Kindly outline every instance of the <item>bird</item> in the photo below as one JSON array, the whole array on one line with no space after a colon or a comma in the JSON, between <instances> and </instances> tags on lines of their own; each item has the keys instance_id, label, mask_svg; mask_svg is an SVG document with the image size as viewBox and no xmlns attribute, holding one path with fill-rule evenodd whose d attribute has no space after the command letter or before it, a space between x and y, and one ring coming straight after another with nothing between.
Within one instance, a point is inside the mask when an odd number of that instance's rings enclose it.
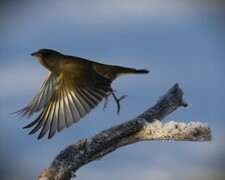
<instances>
[{"instance_id":1,"label":"bird","mask_svg":"<svg viewBox=\"0 0 225 180\"><path fill-rule=\"evenodd\" d=\"M33 56L37 59L42 66L49 70L48 74L38 93L30 103L19 111L15 112L20 115L29 117L35 113L40 112L37 118L32 122L23 128L33 128L29 134L33 134L40 130L38 137L40 140L48 131L48 139L52 138L56 132L62 131L65 127L69 128L72 124L76 123L93 109L105 98L104 108L106 108L108 98L112 93L117 105L117 114L120 110L120 101L127 96L125 95L120 98L117 98L111 86L111 84L117 77L128 74L142 74L149 73L149 70L145 69L138 69L130 68L114 65L109 65L96 62L79 57L66 55L51 49L40 49L40 50L31 54Z\"/></svg>"}]
</instances>

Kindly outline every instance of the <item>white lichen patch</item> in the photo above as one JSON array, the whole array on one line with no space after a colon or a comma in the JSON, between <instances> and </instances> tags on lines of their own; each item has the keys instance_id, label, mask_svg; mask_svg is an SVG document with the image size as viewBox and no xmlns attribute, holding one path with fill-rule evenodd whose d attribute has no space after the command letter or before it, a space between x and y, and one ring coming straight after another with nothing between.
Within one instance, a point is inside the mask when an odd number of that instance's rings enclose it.
<instances>
[{"instance_id":1,"label":"white lichen patch","mask_svg":"<svg viewBox=\"0 0 225 180\"><path fill-rule=\"evenodd\" d=\"M211 139L211 131L210 127L206 124L199 122L193 122L187 123L171 121L165 124L157 120L155 122L146 124L141 131L136 134L134 138L138 138L140 140L174 140L201 141L210 141Z\"/></svg>"}]
</instances>

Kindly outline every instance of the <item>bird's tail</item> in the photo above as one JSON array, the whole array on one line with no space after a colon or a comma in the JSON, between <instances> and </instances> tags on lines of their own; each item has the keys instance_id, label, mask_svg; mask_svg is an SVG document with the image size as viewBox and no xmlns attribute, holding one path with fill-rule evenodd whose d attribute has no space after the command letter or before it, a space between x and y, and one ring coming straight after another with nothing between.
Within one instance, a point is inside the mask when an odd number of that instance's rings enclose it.
<instances>
[{"instance_id":1,"label":"bird's tail","mask_svg":"<svg viewBox=\"0 0 225 180\"><path fill-rule=\"evenodd\" d=\"M103 76L111 80L113 80L120 76L130 74L144 74L149 73L149 70L145 69L137 69L124 67L120 66L112 65L99 64L95 64L94 69L95 67L95 70Z\"/></svg>"},{"instance_id":2,"label":"bird's tail","mask_svg":"<svg viewBox=\"0 0 225 180\"><path fill-rule=\"evenodd\" d=\"M131 73L138 74L144 74L149 73L149 70L145 69L141 69L137 70L136 69L132 69L131 72Z\"/></svg>"},{"instance_id":3,"label":"bird's tail","mask_svg":"<svg viewBox=\"0 0 225 180\"><path fill-rule=\"evenodd\" d=\"M131 74L144 74L149 73L149 70L145 69L137 69L122 67L118 67L116 75L117 77L122 75Z\"/></svg>"}]
</instances>

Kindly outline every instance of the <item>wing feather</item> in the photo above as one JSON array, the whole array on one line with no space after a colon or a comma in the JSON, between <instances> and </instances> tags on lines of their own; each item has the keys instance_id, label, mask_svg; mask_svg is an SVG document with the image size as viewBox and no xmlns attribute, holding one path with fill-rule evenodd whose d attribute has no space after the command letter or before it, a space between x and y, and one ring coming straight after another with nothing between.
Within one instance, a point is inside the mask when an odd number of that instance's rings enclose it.
<instances>
[{"instance_id":1,"label":"wing feather","mask_svg":"<svg viewBox=\"0 0 225 180\"><path fill-rule=\"evenodd\" d=\"M58 118L59 116L58 123L58 131L60 132L61 131L66 127L65 123L65 119L64 110L63 112L64 108L63 99L62 98L64 97L60 96L57 98L57 102L59 105Z\"/></svg>"},{"instance_id":2,"label":"wing feather","mask_svg":"<svg viewBox=\"0 0 225 180\"><path fill-rule=\"evenodd\" d=\"M94 100L90 97L92 96L90 96L83 91L85 90L81 91L80 92L79 91L80 95L88 105L91 109L95 107L98 103L99 102Z\"/></svg>"},{"instance_id":3,"label":"wing feather","mask_svg":"<svg viewBox=\"0 0 225 180\"><path fill-rule=\"evenodd\" d=\"M16 113L23 116L27 115L28 117L32 115L34 112L38 112L39 111L44 107L46 106L46 105L50 100L53 93L55 84L57 79L57 76L51 73L49 73L46 79L40 89L38 93L32 101L24 108L16 112L14 113Z\"/></svg>"},{"instance_id":4,"label":"wing feather","mask_svg":"<svg viewBox=\"0 0 225 180\"><path fill-rule=\"evenodd\" d=\"M48 131L48 138L53 137L55 133L60 131L66 127L70 126L74 123L79 121L83 117L90 112L93 108L97 106L101 100L105 97L110 90L111 81L103 77L96 73L95 76L87 77L83 79L76 79L71 85L71 81L68 81L68 77L64 74L62 74L58 77L54 77L51 73L49 78L46 81L38 94L30 104L22 110L24 114L31 113L31 114L37 110L39 110L41 106L45 108L43 110L41 113L32 123L28 124L25 128L29 128L35 126L31 131L30 134L34 133L41 129L38 139L42 138ZM46 99L44 102L44 97Z\"/></svg>"},{"instance_id":5,"label":"wing feather","mask_svg":"<svg viewBox=\"0 0 225 180\"><path fill-rule=\"evenodd\" d=\"M54 103L50 103L45 114L44 115L43 119L44 123L41 131L38 137L38 139L40 139L46 134L50 127L51 123L50 115L51 113L52 107Z\"/></svg>"},{"instance_id":6,"label":"wing feather","mask_svg":"<svg viewBox=\"0 0 225 180\"><path fill-rule=\"evenodd\" d=\"M82 108L82 114L81 115L83 116L91 110L91 108L88 104L87 100L83 95L82 97L82 93L81 90L77 89L76 93L77 95L77 97L80 103L80 105Z\"/></svg>"},{"instance_id":7,"label":"wing feather","mask_svg":"<svg viewBox=\"0 0 225 180\"><path fill-rule=\"evenodd\" d=\"M72 102L69 102L68 97L68 93L66 89L67 89L66 87L63 91L63 102L65 106L64 107L65 116L66 126L67 128L71 126L73 123L73 117L70 107L70 103Z\"/></svg>"},{"instance_id":8,"label":"wing feather","mask_svg":"<svg viewBox=\"0 0 225 180\"><path fill-rule=\"evenodd\" d=\"M70 101L72 106L74 107L72 113L73 111L73 115L74 119L73 121L76 122L81 118L80 113L78 109L77 101L75 97L75 95L73 91L70 92L71 97L71 101Z\"/></svg>"},{"instance_id":9,"label":"wing feather","mask_svg":"<svg viewBox=\"0 0 225 180\"><path fill-rule=\"evenodd\" d=\"M58 114L56 110L56 108L58 104L59 103L53 103L52 101L53 106L52 107L50 121L51 121L49 133L48 138L51 139L49 138L53 137L57 130L58 115Z\"/></svg>"}]
</instances>

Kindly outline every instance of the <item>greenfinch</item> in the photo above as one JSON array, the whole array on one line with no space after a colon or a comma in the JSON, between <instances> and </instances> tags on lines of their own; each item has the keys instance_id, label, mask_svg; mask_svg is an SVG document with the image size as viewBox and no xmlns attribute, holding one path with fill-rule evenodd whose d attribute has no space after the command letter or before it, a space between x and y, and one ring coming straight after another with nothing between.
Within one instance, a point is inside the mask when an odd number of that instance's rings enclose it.
<instances>
[{"instance_id":1,"label":"greenfinch","mask_svg":"<svg viewBox=\"0 0 225 180\"><path fill-rule=\"evenodd\" d=\"M19 114L30 116L37 112L42 111L38 117L31 123L23 128L33 128L29 134L33 134L41 129L38 139L42 138L48 131L48 139L52 138L57 131L59 132L66 127L70 127L72 124L77 122L99 104L104 97L107 101L107 97L112 93L118 105L118 113L121 105L118 102L126 96L117 99L111 87L111 82L121 75L130 74L138 74L147 73L150 71L143 69L139 70L113 65L107 65L77 57L62 54L56 51L48 49L42 49L31 54L33 56L37 58L42 65L50 71L47 77L39 91L32 101L24 108L16 112Z\"/></svg>"}]
</instances>

